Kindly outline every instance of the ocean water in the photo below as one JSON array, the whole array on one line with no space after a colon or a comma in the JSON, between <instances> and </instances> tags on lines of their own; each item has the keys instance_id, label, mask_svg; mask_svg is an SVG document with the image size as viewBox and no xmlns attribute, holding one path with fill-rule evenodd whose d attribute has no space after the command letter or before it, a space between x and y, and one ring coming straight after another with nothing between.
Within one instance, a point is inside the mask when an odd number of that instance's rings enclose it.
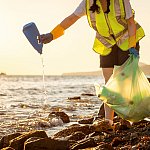
<instances>
[{"instance_id":1,"label":"ocean water","mask_svg":"<svg viewBox=\"0 0 150 150\"><path fill-rule=\"evenodd\" d=\"M43 129L50 135L51 135L63 128L71 124L76 123L78 120L86 117L97 116L101 102L96 96L89 96L86 94L95 94L94 83L104 84L104 79L100 76L45 76L45 82L43 83L42 76L0 76L0 137L11 133L18 132L23 132L30 131L36 129ZM63 124L59 118L54 118L48 119L48 116L51 111L62 111L69 115L71 123ZM81 97L81 99L71 100L67 98L79 96Z\"/></svg>"}]
</instances>

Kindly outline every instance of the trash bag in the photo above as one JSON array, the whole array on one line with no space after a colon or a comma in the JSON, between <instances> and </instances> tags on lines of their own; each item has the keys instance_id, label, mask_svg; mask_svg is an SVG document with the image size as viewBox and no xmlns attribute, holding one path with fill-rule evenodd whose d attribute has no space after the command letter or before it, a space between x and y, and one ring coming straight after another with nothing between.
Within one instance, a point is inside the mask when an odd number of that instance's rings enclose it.
<instances>
[{"instance_id":1,"label":"trash bag","mask_svg":"<svg viewBox=\"0 0 150 150\"><path fill-rule=\"evenodd\" d=\"M103 88L99 91L100 99L110 107L122 118L131 122L137 122L147 117L150 117L150 84L148 80L144 74L138 66L139 58L134 56L135 55L131 54L128 60L121 66L115 66L114 71L112 75L106 85L102 87Z\"/></svg>"}]
</instances>

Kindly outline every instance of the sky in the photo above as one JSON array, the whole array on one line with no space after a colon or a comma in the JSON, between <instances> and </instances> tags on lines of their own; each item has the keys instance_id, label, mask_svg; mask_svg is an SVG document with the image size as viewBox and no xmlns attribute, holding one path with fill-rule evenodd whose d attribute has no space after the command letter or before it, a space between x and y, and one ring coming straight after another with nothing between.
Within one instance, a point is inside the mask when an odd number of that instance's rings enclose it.
<instances>
[{"instance_id":1,"label":"sky","mask_svg":"<svg viewBox=\"0 0 150 150\"><path fill-rule=\"evenodd\" d=\"M23 34L22 29L24 25L30 22L35 22L41 34L50 32L53 28L61 22L64 18L73 13L76 8L82 0L17 0L0 0L0 72L4 72L10 75L42 75L42 65L41 56L33 48L29 43ZM95 36L95 32L90 28L87 21L86 16L85 16L80 19L72 26L66 30L64 35L58 39L51 42L51 43L44 45L43 49L44 69L46 75L60 75L67 72L76 72L95 71L99 70L99 55L95 53L92 49L93 44ZM130 0L132 6L136 13L135 15L136 19L140 24L144 28L146 36L142 39L140 43L141 47L140 57L140 61L146 64L150 65L150 50L149 46L150 40L150 21L149 17L150 11L150 0Z\"/></svg>"}]
</instances>

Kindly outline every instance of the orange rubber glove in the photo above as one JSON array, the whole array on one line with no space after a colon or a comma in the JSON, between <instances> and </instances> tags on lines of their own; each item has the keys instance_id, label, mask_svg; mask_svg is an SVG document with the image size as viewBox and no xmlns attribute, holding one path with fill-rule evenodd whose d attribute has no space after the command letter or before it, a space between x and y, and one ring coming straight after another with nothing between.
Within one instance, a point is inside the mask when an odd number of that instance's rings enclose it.
<instances>
[{"instance_id":1,"label":"orange rubber glove","mask_svg":"<svg viewBox=\"0 0 150 150\"><path fill-rule=\"evenodd\" d=\"M136 35L132 35L134 36L130 36L129 39L129 48L134 47L135 49L136 45Z\"/></svg>"},{"instance_id":2,"label":"orange rubber glove","mask_svg":"<svg viewBox=\"0 0 150 150\"><path fill-rule=\"evenodd\" d=\"M53 40L58 38L64 34L64 29L60 24L56 26L51 32L51 33L53 36Z\"/></svg>"}]
</instances>

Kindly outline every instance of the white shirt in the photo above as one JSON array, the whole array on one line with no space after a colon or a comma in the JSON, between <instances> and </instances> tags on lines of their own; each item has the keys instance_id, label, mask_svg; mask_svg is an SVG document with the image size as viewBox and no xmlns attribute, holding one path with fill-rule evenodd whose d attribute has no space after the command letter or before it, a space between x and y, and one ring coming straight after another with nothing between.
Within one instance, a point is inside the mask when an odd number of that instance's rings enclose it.
<instances>
[{"instance_id":1,"label":"white shirt","mask_svg":"<svg viewBox=\"0 0 150 150\"><path fill-rule=\"evenodd\" d=\"M86 0L82 0L82 1L79 5L74 12L75 15L81 17L86 15ZM126 18L124 19L128 19L132 17L133 15L131 5L129 1L130 0L124 0L125 11L126 13Z\"/></svg>"}]
</instances>

